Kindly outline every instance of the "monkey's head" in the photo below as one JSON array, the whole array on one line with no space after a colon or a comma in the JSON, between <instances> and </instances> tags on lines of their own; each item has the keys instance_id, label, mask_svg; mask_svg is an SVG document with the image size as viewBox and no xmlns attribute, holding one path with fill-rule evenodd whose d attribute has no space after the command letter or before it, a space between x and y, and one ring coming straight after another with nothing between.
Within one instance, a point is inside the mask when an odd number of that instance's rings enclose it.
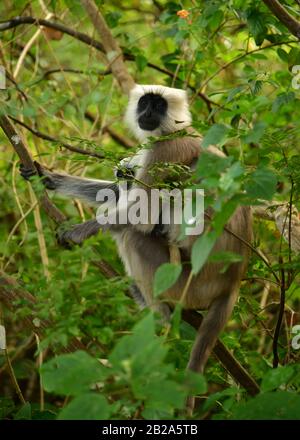
<instances>
[{"instance_id":1,"label":"monkey's head","mask_svg":"<svg viewBox=\"0 0 300 440\"><path fill-rule=\"evenodd\" d=\"M191 117L188 105L187 96L184 90L162 86L154 85L136 85L132 90L130 94L129 101L125 117L125 121L139 141L143 142L147 137L154 136L160 136L169 134L187 127L191 124Z\"/></svg>"}]
</instances>

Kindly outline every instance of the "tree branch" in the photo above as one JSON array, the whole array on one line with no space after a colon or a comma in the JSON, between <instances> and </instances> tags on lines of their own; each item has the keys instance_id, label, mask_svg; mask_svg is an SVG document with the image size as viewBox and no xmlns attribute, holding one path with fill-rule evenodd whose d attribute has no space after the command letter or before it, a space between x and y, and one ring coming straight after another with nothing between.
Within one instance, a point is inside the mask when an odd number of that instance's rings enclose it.
<instances>
[{"instance_id":1,"label":"tree branch","mask_svg":"<svg viewBox=\"0 0 300 440\"><path fill-rule=\"evenodd\" d=\"M264 205L252 207L252 210L255 217L260 218L264 220L271 221L275 222L277 229L286 242L289 243L291 250L298 254L300 251L300 222L299 213L296 207L292 206L290 210L290 204L278 204L278 206L266 202Z\"/></svg>"},{"instance_id":2,"label":"tree branch","mask_svg":"<svg viewBox=\"0 0 300 440\"><path fill-rule=\"evenodd\" d=\"M135 81L129 73L123 59L123 53L117 41L115 40L100 11L93 0L81 0L82 5L86 11L90 18L103 43L104 50L113 74L117 80L123 92L129 94L130 90L134 87Z\"/></svg>"},{"instance_id":3,"label":"tree branch","mask_svg":"<svg viewBox=\"0 0 300 440\"><path fill-rule=\"evenodd\" d=\"M17 27L24 24L32 24L38 26L43 26L54 29L58 30L75 38L78 40L95 48L101 52L105 52L103 45L99 41L95 40L87 35L61 24L60 23L43 19L39 19L29 16L22 16L20 17L15 17L11 19L0 22L0 32L13 28Z\"/></svg>"},{"instance_id":4,"label":"tree branch","mask_svg":"<svg viewBox=\"0 0 300 440\"><path fill-rule=\"evenodd\" d=\"M40 138L44 140L54 142L62 146L70 151L89 156L94 157L98 159L103 159L104 155L104 154L95 152L90 150L84 150L80 148L71 145L53 137L47 134L46 134L34 129L25 123L11 116L9 116L9 118L29 131L35 136Z\"/></svg>"},{"instance_id":5,"label":"tree branch","mask_svg":"<svg viewBox=\"0 0 300 440\"><path fill-rule=\"evenodd\" d=\"M36 169L32 158L19 134L16 131L7 116L3 115L0 118L0 125L10 142L19 157L21 161L25 167L31 169ZM43 208L49 217L57 224L59 224L66 220L65 216L50 200L45 191L40 199L41 204Z\"/></svg>"},{"instance_id":6,"label":"tree branch","mask_svg":"<svg viewBox=\"0 0 300 440\"><path fill-rule=\"evenodd\" d=\"M107 125L103 127L103 132L109 134L111 138L124 147L129 149L135 147L136 143L130 139L114 130L114 129ZM84 115L86 119L88 119L91 123L95 123L95 116L89 111L85 111ZM100 121L98 121L98 125L100 125Z\"/></svg>"},{"instance_id":7,"label":"tree branch","mask_svg":"<svg viewBox=\"0 0 300 440\"><path fill-rule=\"evenodd\" d=\"M103 45L98 41L90 37L86 34L81 33L74 30L63 25L48 20L40 19L36 19L33 17L16 17L8 21L0 22L0 32L25 24L43 25L50 28L57 29L67 34L84 43L93 47L104 54L105 52ZM222 106L209 98L201 91L197 91L195 87L190 84L188 84L189 89L196 92L199 97L206 103L209 113L211 110L211 104L220 107ZM148 61L147 66L172 78L174 77L174 73L171 71ZM131 61L135 61L135 57L133 54L127 53L125 49L123 49L123 55L125 60Z\"/></svg>"},{"instance_id":8,"label":"tree branch","mask_svg":"<svg viewBox=\"0 0 300 440\"><path fill-rule=\"evenodd\" d=\"M275 330L274 333L273 346L272 344L273 350L273 368L277 368L279 363L278 346L278 342L284 314L285 306L285 293L286 289L285 280L285 273L283 268L282 267L280 271L281 273L281 280L280 297L280 301L279 312ZM281 256L279 259L279 263L281 264L283 263L282 258Z\"/></svg>"},{"instance_id":9,"label":"tree branch","mask_svg":"<svg viewBox=\"0 0 300 440\"><path fill-rule=\"evenodd\" d=\"M289 31L299 39L300 37L300 23L290 14L286 10L277 0L262 0L265 4L277 18L280 22L286 26Z\"/></svg>"}]
</instances>

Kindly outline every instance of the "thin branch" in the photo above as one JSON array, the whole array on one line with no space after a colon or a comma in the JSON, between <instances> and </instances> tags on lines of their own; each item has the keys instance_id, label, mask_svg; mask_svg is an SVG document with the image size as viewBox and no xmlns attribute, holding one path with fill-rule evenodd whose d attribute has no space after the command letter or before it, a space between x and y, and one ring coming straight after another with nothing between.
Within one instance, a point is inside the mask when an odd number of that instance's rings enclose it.
<instances>
[{"instance_id":1,"label":"thin branch","mask_svg":"<svg viewBox=\"0 0 300 440\"><path fill-rule=\"evenodd\" d=\"M91 46L102 53L106 53L105 52L103 45L98 41L90 37L86 34L79 32L58 23L47 20L41 19L37 19L33 17L15 17L8 21L0 22L0 32L22 25L26 24L43 25L47 27L59 30L86 44ZM197 96L205 102L210 113L211 110L211 105L222 107L218 103L214 101L209 98L201 91L197 91L195 87L190 84L187 85L192 91L197 92ZM167 69L166 69L148 61L147 66L172 78L175 74ZM124 59L130 61L135 61L135 56L127 52L125 48L123 48ZM178 78L180 81L185 82L179 78Z\"/></svg>"},{"instance_id":2,"label":"thin branch","mask_svg":"<svg viewBox=\"0 0 300 440\"><path fill-rule=\"evenodd\" d=\"M286 290L285 281L285 275L284 268L281 268L281 282L280 297L280 301L279 312L275 330L274 332L273 347L273 368L277 368L279 364L278 347L278 342L284 314L285 306L285 288ZM282 263L282 258L280 257L279 261L281 265Z\"/></svg>"},{"instance_id":3,"label":"thin branch","mask_svg":"<svg viewBox=\"0 0 300 440\"><path fill-rule=\"evenodd\" d=\"M67 149L73 152L93 157L100 159L103 159L104 155L105 154L99 153L97 153L90 150L84 150L80 148L71 145L51 136L34 129L25 123L11 116L9 116L12 120L23 127L29 131L35 136L40 138L44 140L54 142Z\"/></svg>"},{"instance_id":4,"label":"thin branch","mask_svg":"<svg viewBox=\"0 0 300 440\"><path fill-rule=\"evenodd\" d=\"M25 101L29 100L28 99L25 93L19 86L15 79L10 74L6 68L5 70L5 75L8 80L14 85L16 89L20 94Z\"/></svg>"},{"instance_id":5,"label":"thin branch","mask_svg":"<svg viewBox=\"0 0 300 440\"><path fill-rule=\"evenodd\" d=\"M15 389L18 396L22 404L24 405L26 402L23 395L18 383L17 379L14 372L11 362L7 349L5 349L5 355L9 373L10 376Z\"/></svg>"},{"instance_id":6,"label":"thin branch","mask_svg":"<svg viewBox=\"0 0 300 440\"><path fill-rule=\"evenodd\" d=\"M128 94L135 85L135 82L132 76L130 75L124 62L122 50L116 40L113 36L103 16L93 0L81 0L81 3L89 16L102 41L104 50L112 71L120 86L124 93Z\"/></svg>"},{"instance_id":7,"label":"thin branch","mask_svg":"<svg viewBox=\"0 0 300 440\"><path fill-rule=\"evenodd\" d=\"M39 19L29 16L22 16L18 17L15 17L11 19L0 22L0 32L13 28L17 27L24 24L32 24L38 26L43 26L54 29L58 30L73 37L82 42L91 46L104 53L104 48L102 44L98 41L92 38L85 34L68 27L57 22L47 20L43 19Z\"/></svg>"},{"instance_id":8,"label":"thin branch","mask_svg":"<svg viewBox=\"0 0 300 440\"><path fill-rule=\"evenodd\" d=\"M107 125L103 127L103 132L109 134L111 138L124 147L129 149L135 147L136 143L122 134L119 133L109 126ZM91 112L87 111L85 111L84 115L91 123L95 123L95 117ZM98 124L100 124L100 121L98 121Z\"/></svg>"},{"instance_id":9,"label":"thin branch","mask_svg":"<svg viewBox=\"0 0 300 440\"><path fill-rule=\"evenodd\" d=\"M20 159L24 166L29 169L36 169L32 158L19 134L16 131L7 116L3 115L0 118L0 125L7 137ZM66 219L65 215L52 203L46 193L45 191L40 199L41 204L43 208L49 217L57 224L63 223Z\"/></svg>"},{"instance_id":10,"label":"thin branch","mask_svg":"<svg viewBox=\"0 0 300 440\"><path fill-rule=\"evenodd\" d=\"M264 50L281 45L293 43L295 43L298 41L288 40L290 41L279 42L273 43L266 46L251 50L252 51L247 51L244 53L231 60L222 66L202 83L198 91L197 89L197 94L202 91L211 80L217 76L224 70L231 66L233 64L241 60L247 56L248 56L261 51Z\"/></svg>"},{"instance_id":11,"label":"thin branch","mask_svg":"<svg viewBox=\"0 0 300 440\"><path fill-rule=\"evenodd\" d=\"M265 4L277 18L289 31L299 39L300 37L300 23L276 0L262 0Z\"/></svg>"}]
</instances>

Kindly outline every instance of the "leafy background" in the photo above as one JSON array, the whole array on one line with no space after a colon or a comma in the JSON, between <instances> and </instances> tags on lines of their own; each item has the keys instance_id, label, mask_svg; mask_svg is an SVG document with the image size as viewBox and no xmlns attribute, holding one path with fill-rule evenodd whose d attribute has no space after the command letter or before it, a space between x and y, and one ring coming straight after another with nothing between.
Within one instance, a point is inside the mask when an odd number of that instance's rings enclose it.
<instances>
[{"instance_id":1,"label":"leafy background","mask_svg":"<svg viewBox=\"0 0 300 440\"><path fill-rule=\"evenodd\" d=\"M131 282L125 275L111 236L102 234L89 240L80 248L66 250L58 248L53 224L37 204L34 193L18 174L19 160L1 130L0 135L0 219L0 270L18 280L19 285L36 299L34 307L25 297L1 306L1 320L7 331L7 349L0 354L0 414L1 418L34 419L181 418L187 394L194 393L200 396L195 417L205 419L300 419L300 382L299 351L292 347L292 329L300 320L299 257L282 238L274 223L256 219L253 246L263 252L269 262L268 266L254 252L233 315L221 339L260 386L260 393L253 398L237 383L212 356L204 376L184 373L195 332L175 314L168 329L148 310L140 311L126 294ZM299 147L300 91L292 87L293 66L300 64L299 42L260 0L209 1L122 1L97 2L114 36L124 50L127 67L137 83L158 84L188 89L195 128L204 134L204 145L216 144L229 154L224 160L204 154L194 175L201 176L208 203L215 208L214 230L220 232L233 209L240 203L255 204L259 199L299 205ZM15 81L7 80L7 89L0 92L1 110L19 121L15 123L35 158L49 166L78 175L112 180L114 167L120 159L135 153L137 145L122 122L126 99L109 71L104 54L68 35L44 28L33 42L19 68L17 63L22 52L38 28L32 23L0 32L0 61ZM0 6L1 22L16 16L44 17L50 12L65 26L98 38L80 3L67 0L36 1L4 0ZM94 211L77 201L68 201L56 195L55 202L72 221L79 222L92 216ZM215 240L215 234L206 234L196 243L193 253L193 268L196 273L203 265ZM284 292L287 300L278 344L280 367L273 369L273 342L280 300ZM155 290L158 295L176 279L178 268L169 266L161 269L156 278ZM64 143L105 155L101 160L63 148ZM300 14L299 2L283 1L287 10L297 18ZM227 254L218 257L226 265L237 256ZM28 322L33 323L37 332L28 330ZM41 187L37 181L34 188L39 193ZM31 134L28 127L38 132L38 136ZM185 9L189 14L176 13Z\"/></svg>"}]
</instances>

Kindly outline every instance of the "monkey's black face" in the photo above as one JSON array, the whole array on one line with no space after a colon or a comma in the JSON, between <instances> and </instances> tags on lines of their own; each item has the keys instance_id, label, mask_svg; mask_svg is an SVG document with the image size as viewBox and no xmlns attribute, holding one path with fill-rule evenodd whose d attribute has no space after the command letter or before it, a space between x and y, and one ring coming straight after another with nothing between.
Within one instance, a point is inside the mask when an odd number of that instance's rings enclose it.
<instances>
[{"instance_id":1,"label":"monkey's black face","mask_svg":"<svg viewBox=\"0 0 300 440\"><path fill-rule=\"evenodd\" d=\"M162 120L166 114L168 105L166 100L161 96L157 94L151 93L147 93L140 98L138 104L137 108L138 122L140 128L144 130L151 131L157 129L160 125Z\"/></svg>"}]
</instances>

